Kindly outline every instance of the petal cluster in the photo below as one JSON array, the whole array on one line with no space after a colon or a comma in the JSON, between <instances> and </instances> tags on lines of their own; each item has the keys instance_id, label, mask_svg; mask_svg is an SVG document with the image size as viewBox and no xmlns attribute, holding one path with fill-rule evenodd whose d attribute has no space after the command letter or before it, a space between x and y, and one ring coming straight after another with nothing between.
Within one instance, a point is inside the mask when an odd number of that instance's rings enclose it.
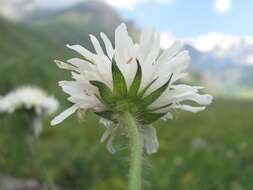
<instances>
[{"instance_id":1,"label":"petal cluster","mask_svg":"<svg viewBox=\"0 0 253 190\"><path fill-rule=\"evenodd\" d=\"M34 110L36 115L40 115L44 114L49 115L53 113L58 109L59 105L58 101L52 96L48 96L46 92L39 88L30 86L22 86L5 95L5 96L0 97L0 112L12 113L17 110L21 109L28 110Z\"/></svg>"},{"instance_id":2,"label":"petal cluster","mask_svg":"<svg viewBox=\"0 0 253 190\"><path fill-rule=\"evenodd\" d=\"M37 87L31 86L23 86L16 89L2 97L0 97L0 113L9 113L9 114L13 113L18 110L21 110L32 111L33 115L33 119L32 124L34 131L34 135L38 137L41 133L43 128L43 123L42 119L44 116L53 114L58 109L59 105L58 101L52 96L48 96L48 94L43 90Z\"/></svg>"},{"instance_id":3,"label":"petal cluster","mask_svg":"<svg viewBox=\"0 0 253 190\"><path fill-rule=\"evenodd\" d=\"M64 62L56 60L56 63L60 68L72 71L72 81L60 81L59 84L62 88L64 92L71 96L67 99L74 104L54 119L51 124L55 125L61 122L70 115L80 109L85 110L91 109L111 124L113 123L117 126L119 115L126 110L132 113L138 119L139 123L146 126L141 129L143 138L143 142L148 153L154 153L158 146L155 129L150 125L159 118L171 119L172 115L171 110L178 109L195 112L204 110L206 105L212 103L212 96L206 94L202 95L198 93L202 87L191 86L179 83L181 79L187 75L185 71L189 65L190 61L190 57L187 51L182 50L182 45L178 40L169 48L165 50L161 50L160 45L160 34L152 29L145 29L141 34L139 42L135 43L129 35L125 24L121 24L115 31L115 43L114 47L104 32L100 34L103 44L100 44L98 39L94 35L89 35L94 48L94 53L79 45L67 45L67 47L79 53L82 58L73 58ZM112 151L111 141L116 130L108 125L108 123L104 122L107 129L105 134L103 140L109 139L108 149ZM201 106L193 106L193 104L186 104L186 102L192 102Z\"/></svg>"}]
</instances>

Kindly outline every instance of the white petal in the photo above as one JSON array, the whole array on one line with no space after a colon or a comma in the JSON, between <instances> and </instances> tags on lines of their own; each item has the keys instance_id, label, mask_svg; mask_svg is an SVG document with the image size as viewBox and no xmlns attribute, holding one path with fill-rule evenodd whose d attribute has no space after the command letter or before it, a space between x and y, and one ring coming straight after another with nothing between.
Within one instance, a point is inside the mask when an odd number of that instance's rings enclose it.
<instances>
[{"instance_id":1,"label":"white petal","mask_svg":"<svg viewBox=\"0 0 253 190\"><path fill-rule=\"evenodd\" d=\"M180 109L191 112L196 113L204 110L206 108L204 107L195 107L187 105L179 105L175 106L176 109Z\"/></svg>"},{"instance_id":2,"label":"white petal","mask_svg":"<svg viewBox=\"0 0 253 190\"><path fill-rule=\"evenodd\" d=\"M105 142L108 138L107 144L106 142L106 147L109 152L113 154L116 152L116 151L113 146L113 141L117 128L111 121L107 120L108 119L101 118L99 122L102 123L105 128L106 126L106 130L103 134L101 138L101 142Z\"/></svg>"},{"instance_id":3,"label":"white petal","mask_svg":"<svg viewBox=\"0 0 253 190\"><path fill-rule=\"evenodd\" d=\"M114 137L115 136L111 135L107 142L106 147L110 153L114 154L116 151L113 145L113 141Z\"/></svg>"},{"instance_id":4,"label":"white petal","mask_svg":"<svg viewBox=\"0 0 253 190\"><path fill-rule=\"evenodd\" d=\"M133 59L132 61L127 64L128 72L128 78L126 80L128 87L131 85L134 79L137 69L137 64L136 59Z\"/></svg>"},{"instance_id":5,"label":"white petal","mask_svg":"<svg viewBox=\"0 0 253 190\"><path fill-rule=\"evenodd\" d=\"M95 54L91 53L90 51L83 47L79 45L67 45L67 47L74 50L79 53L85 58L91 61L94 61L95 59Z\"/></svg>"},{"instance_id":6,"label":"white petal","mask_svg":"<svg viewBox=\"0 0 253 190\"><path fill-rule=\"evenodd\" d=\"M196 86L192 86L180 84L181 85L171 85L171 90L167 91L166 92L165 96L169 96L166 98L182 99L191 95L198 93L198 90L204 88L202 87Z\"/></svg>"},{"instance_id":7,"label":"white petal","mask_svg":"<svg viewBox=\"0 0 253 190\"><path fill-rule=\"evenodd\" d=\"M178 80L182 79L188 76L188 73L181 73L179 74L174 75L173 73L173 79L172 77L171 83L173 83Z\"/></svg>"},{"instance_id":8,"label":"white petal","mask_svg":"<svg viewBox=\"0 0 253 190\"><path fill-rule=\"evenodd\" d=\"M155 31L151 28L146 28L148 29L143 30L141 34L139 46L138 51L138 58L141 63L144 63L150 51L150 46L151 48L153 44L151 43L153 42L152 39L154 32Z\"/></svg>"},{"instance_id":9,"label":"white petal","mask_svg":"<svg viewBox=\"0 0 253 190\"><path fill-rule=\"evenodd\" d=\"M59 68L69 70L73 70L73 71L77 70L77 68L71 65L61 61L57 60L54 61Z\"/></svg>"},{"instance_id":10,"label":"white petal","mask_svg":"<svg viewBox=\"0 0 253 190\"><path fill-rule=\"evenodd\" d=\"M188 100L193 101L201 105L209 105L212 101L213 97L211 95L205 94L202 95L198 93L198 91L199 87L193 87L185 85L177 85L176 89L174 90L169 91L167 95L167 98L174 102L180 102Z\"/></svg>"},{"instance_id":11,"label":"white petal","mask_svg":"<svg viewBox=\"0 0 253 190\"><path fill-rule=\"evenodd\" d=\"M179 52L182 47L182 43L179 41L175 41L173 45L167 49L165 50L164 51L159 58L157 62L157 64L163 64L167 62L174 56Z\"/></svg>"},{"instance_id":12,"label":"white petal","mask_svg":"<svg viewBox=\"0 0 253 190\"><path fill-rule=\"evenodd\" d=\"M97 60L99 59L99 63L97 64L96 64L98 72L99 72L100 76L104 82L110 86L112 89L112 77L111 66L111 62L108 58L108 57L103 56L99 56Z\"/></svg>"},{"instance_id":13,"label":"white petal","mask_svg":"<svg viewBox=\"0 0 253 190\"><path fill-rule=\"evenodd\" d=\"M169 75L165 76L161 76L157 77L157 79L150 87L145 94L149 94L155 90L159 88L163 85L168 82L169 78L170 78L172 73ZM170 83L171 85L171 82ZM168 88L169 90L169 87Z\"/></svg>"},{"instance_id":14,"label":"white petal","mask_svg":"<svg viewBox=\"0 0 253 190\"><path fill-rule=\"evenodd\" d=\"M144 148L145 147L148 154L151 154L156 153L159 146L159 143L157 139L156 129L150 125L145 127L144 126L142 133L143 140L144 144Z\"/></svg>"},{"instance_id":15,"label":"white petal","mask_svg":"<svg viewBox=\"0 0 253 190\"><path fill-rule=\"evenodd\" d=\"M154 63L158 56L160 49L160 36L157 32L153 31L152 36L149 43L150 43L149 50L147 53L145 63L151 65Z\"/></svg>"},{"instance_id":16,"label":"white petal","mask_svg":"<svg viewBox=\"0 0 253 190\"><path fill-rule=\"evenodd\" d=\"M74 72L72 72L72 78L76 80L76 82L80 85L79 88L87 94L91 96L92 95L97 92L97 88L94 86L90 84L90 80L93 80L86 75L88 74L83 75L85 74L78 74Z\"/></svg>"},{"instance_id":17,"label":"white petal","mask_svg":"<svg viewBox=\"0 0 253 190\"><path fill-rule=\"evenodd\" d=\"M198 94L195 94L186 99L194 101L199 104L201 105L205 105L205 106L210 104L212 102L213 98L211 95L206 94L202 95Z\"/></svg>"},{"instance_id":18,"label":"white petal","mask_svg":"<svg viewBox=\"0 0 253 190\"><path fill-rule=\"evenodd\" d=\"M181 85L171 85L157 100L148 107L152 108L157 107L165 105L169 103L178 103L182 101L189 100L189 97L191 97L198 93L198 89L204 88L202 87L197 86Z\"/></svg>"},{"instance_id":19,"label":"white petal","mask_svg":"<svg viewBox=\"0 0 253 190\"><path fill-rule=\"evenodd\" d=\"M43 122L41 117L35 117L33 123L34 133L37 138L41 133L43 129Z\"/></svg>"},{"instance_id":20,"label":"white petal","mask_svg":"<svg viewBox=\"0 0 253 190\"><path fill-rule=\"evenodd\" d=\"M187 51L182 51L177 55L167 62L166 62L159 64L155 64L154 67L154 77L158 77L158 78L150 89L151 90L153 91L154 89L158 88L166 82L167 82L173 72L172 80L171 78L170 84L172 84L176 81L186 76L187 74L181 72L183 71L189 66L190 62L190 56L189 56Z\"/></svg>"},{"instance_id":21,"label":"white petal","mask_svg":"<svg viewBox=\"0 0 253 190\"><path fill-rule=\"evenodd\" d=\"M169 112L164 116L161 118L164 120L173 119L173 115Z\"/></svg>"},{"instance_id":22,"label":"white petal","mask_svg":"<svg viewBox=\"0 0 253 190\"><path fill-rule=\"evenodd\" d=\"M76 67L77 67L83 70L90 70L94 69L94 65L93 65L87 61L79 58L73 58L68 60L67 61L67 62L75 66Z\"/></svg>"},{"instance_id":23,"label":"white petal","mask_svg":"<svg viewBox=\"0 0 253 190\"><path fill-rule=\"evenodd\" d=\"M96 106L100 105L102 103L94 96L78 96L74 95L70 97L69 96L68 100L73 103L77 103L82 105L79 106L84 109L88 109L93 107Z\"/></svg>"},{"instance_id":24,"label":"white petal","mask_svg":"<svg viewBox=\"0 0 253 190\"><path fill-rule=\"evenodd\" d=\"M141 35L140 42L140 43L137 49L138 49L137 57L142 67L142 78L141 89L142 89L155 78L154 74L156 70L155 69L154 64L159 54L160 50L160 35L151 28L144 30Z\"/></svg>"},{"instance_id":25,"label":"white petal","mask_svg":"<svg viewBox=\"0 0 253 190\"><path fill-rule=\"evenodd\" d=\"M58 83L60 87L61 85L62 90L66 93L70 95L83 96L85 96L84 88L86 87L81 86L83 85L75 81L61 81L59 82Z\"/></svg>"},{"instance_id":26,"label":"white petal","mask_svg":"<svg viewBox=\"0 0 253 190\"><path fill-rule=\"evenodd\" d=\"M107 139L112 133L113 132L109 129L106 129L102 136L100 142L101 140L101 143L105 142Z\"/></svg>"},{"instance_id":27,"label":"white petal","mask_svg":"<svg viewBox=\"0 0 253 190\"><path fill-rule=\"evenodd\" d=\"M111 127L112 126L112 122L104 118L102 118L99 120L99 124L100 123L107 129Z\"/></svg>"},{"instance_id":28,"label":"white petal","mask_svg":"<svg viewBox=\"0 0 253 190\"><path fill-rule=\"evenodd\" d=\"M134 55L134 50L135 50L133 41L132 40L129 36L127 30L127 28L125 24L120 24L115 31L115 57L116 61L119 65L122 64L126 64Z\"/></svg>"},{"instance_id":29,"label":"white petal","mask_svg":"<svg viewBox=\"0 0 253 190\"><path fill-rule=\"evenodd\" d=\"M103 49L101 47L99 42L96 37L90 34L90 38L92 42L94 48L97 53L97 54L102 55L104 55Z\"/></svg>"},{"instance_id":30,"label":"white petal","mask_svg":"<svg viewBox=\"0 0 253 190\"><path fill-rule=\"evenodd\" d=\"M129 73L134 71L131 71L130 69L128 61L131 60L135 58L135 49L134 44L131 38L129 37L126 26L125 24L121 24L115 31L115 58L117 65L123 74L125 79L126 79L127 84L129 85L131 80L132 80L131 76Z\"/></svg>"},{"instance_id":31,"label":"white petal","mask_svg":"<svg viewBox=\"0 0 253 190\"><path fill-rule=\"evenodd\" d=\"M75 104L69 108L56 117L51 121L51 125L53 126L58 124L60 123L76 111L79 107L79 105L77 104Z\"/></svg>"},{"instance_id":32,"label":"white petal","mask_svg":"<svg viewBox=\"0 0 253 190\"><path fill-rule=\"evenodd\" d=\"M162 64L157 65L157 72L156 70L157 76L166 75L169 73L173 73L173 75L174 75L178 74L184 70L189 66L190 62L190 56L189 56L187 51L182 51L176 56L170 60ZM175 75L174 77L176 77Z\"/></svg>"},{"instance_id":33,"label":"white petal","mask_svg":"<svg viewBox=\"0 0 253 190\"><path fill-rule=\"evenodd\" d=\"M107 54L110 59L112 59L112 58L114 54L114 50L112 46L111 42L105 34L101 32L100 34L102 39L103 39L104 44L106 49Z\"/></svg>"}]
</instances>

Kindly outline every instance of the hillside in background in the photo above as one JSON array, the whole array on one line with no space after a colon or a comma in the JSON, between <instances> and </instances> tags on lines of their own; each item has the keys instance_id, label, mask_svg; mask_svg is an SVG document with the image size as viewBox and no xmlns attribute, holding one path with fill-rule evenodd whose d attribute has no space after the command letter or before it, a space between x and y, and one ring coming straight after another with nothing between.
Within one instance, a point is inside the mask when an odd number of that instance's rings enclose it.
<instances>
[{"instance_id":1,"label":"hillside in background","mask_svg":"<svg viewBox=\"0 0 253 190\"><path fill-rule=\"evenodd\" d=\"M249 97L253 97L253 66L251 65L241 64L236 60L226 58L222 58L212 53L206 52L201 52L189 45L187 43L184 48L188 50L191 56L191 69L193 80L197 84L201 82L203 86L207 86L212 93L220 95L230 96Z\"/></svg>"},{"instance_id":2,"label":"hillside in background","mask_svg":"<svg viewBox=\"0 0 253 190\"><path fill-rule=\"evenodd\" d=\"M52 69L47 68L52 67L52 62L53 58L57 53L57 45L46 39L42 34L38 33L33 30L16 23L12 23L4 19L0 19L1 30L0 31L0 37L1 41L0 46L0 57L1 61L0 68L0 74L1 78L0 83L0 92L3 93L11 89L17 85L26 84L36 84L45 87L46 83L44 82L47 81L50 85L53 75ZM49 47L55 50L55 52L51 51L47 51Z\"/></svg>"},{"instance_id":3,"label":"hillside in background","mask_svg":"<svg viewBox=\"0 0 253 190\"><path fill-rule=\"evenodd\" d=\"M57 73L63 73L56 68L53 62L54 59L59 58L69 57L74 54L65 47L66 44L73 44L78 43L90 49L93 49L90 42L89 37L90 32L98 36L100 31L104 32L113 40L114 29L123 21L119 15L110 7L104 3L92 2L85 2L66 9L54 10L36 10L19 22L11 22L4 19L0 19L1 28L0 33L1 44L0 45L0 58L4 62L0 64L0 75L3 79L0 83L2 93L21 83L28 83L37 84L43 87L44 81L46 81L55 86L57 79ZM132 33L136 32L134 25L127 21L129 28ZM7 75L7 73L15 72L14 71L18 73L14 75ZM21 80L16 80L16 78L23 79Z\"/></svg>"},{"instance_id":4,"label":"hillside in background","mask_svg":"<svg viewBox=\"0 0 253 190\"><path fill-rule=\"evenodd\" d=\"M71 44L78 43L91 49L91 44L89 38L89 33L94 33L98 36L98 32L103 31L109 35L112 38L116 26L123 21L113 9L102 3L98 3L86 2L67 9L51 11L50 10L36 11L27 18L19 22L11 22L5 19L0 18L0 24L1 28L0 33L0 58L2 62L0 65L0 75L2 80L0 80L0 94L4 94L18 85L28 84L32 84L40 86L51 92L58 94L62 98L59 88L56 87L58 81L64 78L64 71L58 69L53 62L54 59L62 59L69 58L78 55L65 47L67 43ZM134 28L129 24L130 28Z\"/></svg>"},{"instance_id":5,"label":"hillside in background","mask_svg":"<svg viewBox=\"0 0 253 190\"><path fill-rule=\"evenodd\" d=\"M46 35L50 40L55 41L63 45L68 44L80 43L84 44L90 48L91 47L88 33L89 34L93 34L99 37L99 33L102 31L107 34L109 38L114 39L114 30L123 20L113 8L102 2L94 1L87 1L64 9L56 10L42 10L34 12L23 20L27 24L33 28ZM130 32L134 33L135 29L134 25L129 22L127 22L128 27Z\"/></svg>"},{"instance_id":6,"label":"hillside in background","mask_svg":"<svg viewBox=\"0 0 253 190\"><path fill-rule=\"evenodd\" d=\"M119 23L124 22L119 15L113 8L102 2L87 1L70 7L59 9L40 9L32 12L17 23L11 23L1 19L1 23L0 39L2 39L0 46L0 58L5 61L0 65L1 73L5 80L0 82L3 92L20 83L34 83L43 87L43 80L49 81L50 85L46 87L51 89L51 85L55 85L61 72L53 64L53 59L58 58L69 57L72 53L66 49L65 45L78 43L88 48L93 50L88 34L93 34L99 36L100 31L105 32L112 40L114 35L114 30ZM189 50L192 60L191 68L192 74L189 80L199 85L200 84L207 87L213 94L236 96L253 96L253 67L240 64L238 64L236 59L229 59L217 57L213 54L199 51L190 45L185 45L185 49ZM132 22L127 22L130 33L136 37L139 32ZM6 73L11 73L14 67L18 72L17 76L6 76ZM245 47L239 51L252 51L249 47ZM18 76L21 80L15 81ZM30 81L31 77L35 80Z\"/></svg>"}]
</instances>

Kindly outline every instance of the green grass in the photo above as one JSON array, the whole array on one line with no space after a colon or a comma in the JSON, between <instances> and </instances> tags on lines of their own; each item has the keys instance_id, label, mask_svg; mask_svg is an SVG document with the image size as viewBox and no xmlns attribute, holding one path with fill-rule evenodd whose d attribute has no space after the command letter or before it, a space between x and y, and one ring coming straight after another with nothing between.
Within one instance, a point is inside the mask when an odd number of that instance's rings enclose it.
<instances>
[{"instance_id":1,"label":"green grass","mask_svg":"<svg viewBox=\"0 0 253 190\"><path fill-rule=\"evenodd\" d=\"M145 156L144 175L144 190L253 190L253 152L252 148L253 142L253 122L252 118L253 110L253 101L247 100L217 99L207 110L196 114L181 112L177 112L174 119L166 122L161 121L156 124L160 145L158 153L150 156ZM128 152L125 137L123 140L117 139L116 145L119 150L114 156L107 152L104 144L99 144L104 128L98 124L97 116L89 113L85 120L80 123L74 115L58 126L54 127L49 126L50 117L45 121L43 134L38 140L31 139L32 130L30 129L31 117L26 113L20 112L12 115L0 115L0 171L6 175L25 178L30 177L35 178L47 183L53 183L70 190L126 190L129 164L128 159ZM70 58L70 54L58 43L54 43L44 36L22 26L13 24L0 20L1 25L0 36L2 40L0 47L0 95L5 94L17 86L25 84L32 84L40 86L60 100L62 110L69 105L64 94L57 85L57 81L71 78L68 73L57 68L52 60L56 58L63 60L62 56ZM89 35L84 33L83 37Z\"/></svg>"},{"instance_id":2,"label":"green grass","mask_svg":"<svg viewBox=\"0 0 253 190\"><path fill-rule=\"evenodd\" d=\"M252 178L253 174L253 140L252 136L253 130L252 120L253 102L244 100L219 100L215 101L206 111L195 114L180 112L175 114L175 119L170 121L156 123L160 145L158 153L150 156L145 156L144 175L144 189L155 190L166 190L170 189L177 190L235 190L240 189L249 190L253 188ZM58 127L49 127L49 120L45 124L44 134L32 145L35 150L32 154L24 138L29 128L29 116L25 113L19 113L15 116L7 115L1 117L0 149L0 167L2 172L11 175L25 177L34 177L43 181L52 182L71 190L125 189L127 185L128 164L126 141L122 141L118 147L119 151L114 155L107 152L104 144L100 144L99 140L104 130L98 123L96 116L89 114L85 121L78 122L76 116L71 117Z\"/></svg>"}]
</instances>

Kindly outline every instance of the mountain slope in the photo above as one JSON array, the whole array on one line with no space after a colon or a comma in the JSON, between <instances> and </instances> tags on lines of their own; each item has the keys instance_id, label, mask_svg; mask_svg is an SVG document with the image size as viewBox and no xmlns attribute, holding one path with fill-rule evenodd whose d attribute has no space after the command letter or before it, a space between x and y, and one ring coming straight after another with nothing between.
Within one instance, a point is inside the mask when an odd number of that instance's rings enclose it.
<instances>
[{"instance_id":1,"label":"mountain slope","mask_svg":"<svg viewBox=\"0 0 253 190\"><path fill-rule=\"evenodd\" d=\"M100 30L107 34L109 38L113 39L114 33L114 29L123 21L113 8L102 2L94 1L89 1L82 3L67 8L54 11L46 10L36 11L25 20L25 22L46 35L49 39L57 42L61 44L61 45L78 43L85 44L86 47L91 48L88 34L93 34L99 36ZM130 29L134 28L132 24L128 23Z\"/></svg>"},{"instance_id":2,"label":"mountain slope","mask_svg":"<svg viewBox=\"0 0 253 190\"><path fill-rule=\"evenodd\" d=\"M57 81L62 78L62 72L59 71L53 62L56 56L62 55L66 55L65 51L58 48L57 49L58 45L48 40L42 34L38 33L32 29L28 28L16 23L12 23L3 19L0 19L1 30L0 31L0 61L1 59L0 68L0 96L6 93L16 87L16 86L30 84L37 85L51 92L57 92L59 88L56 88Z\"/></svg>"},{"instance_id":3,"label":"mountain slope","mask_svg":"<svg viewBox=\"0 0 253 190\"><path fill-rule=\"evenodd\" d=\"M64 96L60 92L60 88L56 87L58 81L64 79L64 71L57 68L53 62L54 59L59 59L63 60L70 57L79 56L75 53L69 50L64 46L68 43L72 44L77 43L82 45L90 49L92 49L88 34L93 33L97 34L101 31L105 32L112 38L115 28L122 20L114 10L102 3L98 3L86 2L63 10L53 11L48 15L48 10L38 11L34 12L29 18L17 23L12 23L4 19L0 19L1 30L0 31L0 57L1 61L0 66L0 96L19 85L28 84L33 84L38 85L52 92L59 93L60 97Z\"/></svg>"},{"instance_id":4,"label":"mountain slope","mask_svg":"<svg viewBox=\"0 0 253 190\"><path fill-rule=\"evenodd\" d=\"M123 21L116 11L104 3L96 1L88 1L68 8L56 10L37 10L31 14L19 23L10 23L0 19L1 28L0 33L1 44L0 45L0 57L3 62L0 66L0 71L1 77L5 79L0 82L1 87L0 92L9 89L18 84L29 83L37 84L48 89L55 90L56 81L62 79L61 72L53 63L54 58L63 59L66 57L72 57L74 53L68 50L65 46L67 44L81 44L89 49L93 50L89 37L89 33L95 34L98 38L100 30L104 32L112 39L114 38L114 30L118 24ZM233 59L220 58L210 53L200 52L190 45L186 45L185 49L189 50L192 59L191 70L193 74L192 81L207 87L213 91L222 91L222 93L231 94L231 91L238 92L240 87L253 89L253 67L240 65ZM139 33L131 22L127 22L130 33L134 36ZM15 75L9 74L15 71Z\"/></svg>"}]
</instances>

